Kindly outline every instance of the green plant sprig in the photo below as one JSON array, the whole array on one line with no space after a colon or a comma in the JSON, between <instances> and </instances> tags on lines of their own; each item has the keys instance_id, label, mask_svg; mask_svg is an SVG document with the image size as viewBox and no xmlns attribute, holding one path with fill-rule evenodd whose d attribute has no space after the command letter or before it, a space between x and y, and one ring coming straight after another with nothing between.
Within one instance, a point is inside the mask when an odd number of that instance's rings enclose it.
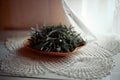
<instances>
[{"instance_id":1,"label":"green plant sprig","mask_svg":"<svg viewBox=\"0 0 120 80\"><path fill-rule=\"evenodd\" d=\"M76 31L73 31L73 27L69 26L71 27L67 27L66 25L61 25L62 24L58 25L43 25L42 28L39 28L39 27L37 24L35 28L32 28L31 35L30 34L31 38L30 45L33 49L42 50L40 51L55 52L72 52L76 47L84 45L86 43L80 35L81 34L77 34Z\"/></svg>"}]
</instances>

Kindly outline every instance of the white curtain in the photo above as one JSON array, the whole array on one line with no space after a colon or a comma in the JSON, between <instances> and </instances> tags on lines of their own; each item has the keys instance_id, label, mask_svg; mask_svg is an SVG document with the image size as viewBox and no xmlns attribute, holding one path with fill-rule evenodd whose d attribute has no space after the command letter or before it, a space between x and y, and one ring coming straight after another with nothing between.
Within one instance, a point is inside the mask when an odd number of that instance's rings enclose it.
<instances>
[{"instance_id":1,"label":"white curtain","mask_svg":"<svg viewBox=\"0 0 120 80\"><path fill-rule=\"evenodd\" d=\"M96 35L97 38L97 35L110 35L116 33L120 33L120 9L119 11L120 7L120 0L62 0L64 10L67 17L67 18L71 24L72 25L76 28L77 31L81 33L81 32L85 33L85 37L87 35L88 37L88 35L92 37L94 40Z\"/></svg>"},{"instance_id":2,"label":"white curtain","mask_svg":"<svg viewBox=\"0 0 120 80\"><path fill-rule=\"evenodd\" d=\"M114 21L112 29L113 33L115 33L119 35L120 35L120 0L115 0L115 10L114 17Z\"/></svg>"}]
</instances>

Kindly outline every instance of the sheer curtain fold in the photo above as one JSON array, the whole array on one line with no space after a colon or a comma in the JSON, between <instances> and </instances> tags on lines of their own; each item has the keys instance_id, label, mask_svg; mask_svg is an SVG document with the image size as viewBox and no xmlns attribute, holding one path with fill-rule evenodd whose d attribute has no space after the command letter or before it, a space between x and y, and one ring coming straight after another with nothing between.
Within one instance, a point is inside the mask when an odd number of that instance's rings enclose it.
<instances>
[{"instance_id":1,"label":"sheer curtain fold","mask_svg":"<svg viewBox=\"0 0 120 80\"><path fill-rule=\"evenodd\" d=\"M112 29L113 33L119 34L120 36L120 0L115 0L115 7L114 16L114 20Z\"/></svg>"},{"instance_id":2,"label":"sheer curtain fold","mask_svg":"<svg viewBox=\"0 0 120 80\"><path fill-rule=\"evenodd\" d=\"M120 0L62 0L63 10L64 8L65 14L67 17L67 18L71 24L75 27L78 32L82 32L85 33L85 34L90 36L94 39L96 39L96 38L98 34L101 35L113 35L114 33L116 34L120 34Z\"/></svg>"},{"instance_id":3,"label":"sheer curtain fold","mask_svg":"<svg viewBox=\"0 0 120 80\"><path fill-rule=\"evenodd\" d=\"M93 34L86 26L79 18L76 13L75 13L73 9L72 10L70 6L67 1L68 0L62 0L63 8L65 12L65 14L67 17L67 19L75 29L78 33L85 33L81 36L83 36L87 38L87 40L92 40L96 38ZM89 37L89 38L88 39L88 37Z\"/></svg>"}]
</instances>

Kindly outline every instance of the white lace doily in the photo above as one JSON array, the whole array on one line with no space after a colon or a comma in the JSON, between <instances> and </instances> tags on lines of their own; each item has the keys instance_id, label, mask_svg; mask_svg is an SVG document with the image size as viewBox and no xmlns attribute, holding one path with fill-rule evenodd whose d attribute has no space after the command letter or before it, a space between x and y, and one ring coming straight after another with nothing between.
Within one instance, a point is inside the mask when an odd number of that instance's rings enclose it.
<instances>
[{"instance_id":1,"label":"white lace doily","mask_svg":"<svg viewBox=\"0 0 120 80\"><path fill-rule=\"evenodd\" d=\"M39 55L37 54L24 49L23 48L23 41L27 39L28 38L24 38L20 37L22 38L11 38L6 41L6 48L9 50L11 54L7 55L1 62L0 70L4 72L8 73L12 75L21 75L25 76L38 75L44 74L48 72L54 73L56 74L74 78L89 79L96 79L101 78L109 74L110 74L110 72L113 67L113 61L112 56L120 52L120 41L116 39L107 39L109 38L100 39L96 41L89 43L88 43L80 49L79 49L77 53L67 57L55 57L44 55Z\"/></svg>"}]
</instances>

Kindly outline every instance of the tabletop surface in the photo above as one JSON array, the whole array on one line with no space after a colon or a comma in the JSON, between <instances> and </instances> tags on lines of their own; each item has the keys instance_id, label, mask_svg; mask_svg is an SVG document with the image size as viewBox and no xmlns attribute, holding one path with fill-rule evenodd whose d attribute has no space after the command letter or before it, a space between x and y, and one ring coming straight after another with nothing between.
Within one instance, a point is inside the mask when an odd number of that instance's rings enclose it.
<instances>
[{"instance_id":1,"label":"tabletop surface","mask_svg":"<svg viewBox=\"0 0 120 80\"><path fill-rule=\"evenodd\" d=\"M61 76L56 75L51 73L47 73L47 74L43 76L39 76L39 78L37 77L26 77L12 76L1 73L0 74L0 80L35 80L39 79L40 80L74 80L74 79ZM28 35L29 31L0 31L0 55L3 55L5 53L10 53L5 49L4 45L4 41L8 38L20 36L25 36L29 35L29 33ZM120 76L119 78L120 74L120 61L119 63L120 57L119 59L120 55L120 54L119 54L114 57L114 58L116 62L116 67L112 70L112 74L111 75L104 78L101 80L119 80ZM2 58L1 56L0 58Z\"/></svg>"}]
</instances>

